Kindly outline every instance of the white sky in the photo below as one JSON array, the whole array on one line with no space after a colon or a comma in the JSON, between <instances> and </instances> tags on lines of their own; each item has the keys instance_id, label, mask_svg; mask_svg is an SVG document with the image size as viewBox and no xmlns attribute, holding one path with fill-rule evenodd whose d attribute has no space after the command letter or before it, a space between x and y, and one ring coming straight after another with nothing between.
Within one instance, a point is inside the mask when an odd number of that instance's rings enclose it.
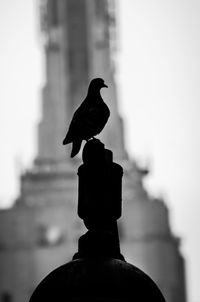
<instances>
[{"instance_id":1,"label":"white sky","mask_svg":"<svg viewBox=\"0 0 200 302\"><path fill-rule=\"evenodd\" d=\"M125 119L126 142L130 155L142 161L150 158L152 172L146 184L151 192L163 195L170 210L171 225L174 233L182 238L182 250L187 262L187 278L189 294L189 302L200 302L200 297L198 280L200 272L199 213L200 191L200 54L200 0L119 0L120 13L119 34L120 44L118 58L117 78L119 90L120 108ZM0 204L4 206L10 204L18 192L18 177L21 167L30 166L36 149L36 127L39 116L39 107L40 89L42 85L42 50L39 40L36 0L0 0L0 6L0 106L0 135L1 139L0 158Z\"/></svg>"}]
</instances>

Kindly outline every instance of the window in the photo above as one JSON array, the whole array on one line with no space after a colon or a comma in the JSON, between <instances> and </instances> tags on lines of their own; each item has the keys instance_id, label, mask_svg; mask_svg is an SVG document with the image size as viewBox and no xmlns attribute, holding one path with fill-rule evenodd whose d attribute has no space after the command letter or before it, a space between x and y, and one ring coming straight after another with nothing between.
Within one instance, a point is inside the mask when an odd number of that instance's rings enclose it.
<instances>
[{"instance_id":1,"label":"window","mask_svg":"<svg viewBox=\"0 0 200 302\"><path fill-rule=\"evenodd\" d=\"M8 292L4 292L3 294L2 292L1 298L1 302L11 302L12 300L11 294Z\"/></svg>"},{"instance_id":2,"label":"window","mask_svg":"<svg viewBox=\"0 0 200 302\"><path fill-rule=\"evenodd\" d=\"M64 237L61 230L58 226L40 226L38 234L38 244L42 246L52 246L60 244L64 239Z\"/></svg>"}]
</instances>

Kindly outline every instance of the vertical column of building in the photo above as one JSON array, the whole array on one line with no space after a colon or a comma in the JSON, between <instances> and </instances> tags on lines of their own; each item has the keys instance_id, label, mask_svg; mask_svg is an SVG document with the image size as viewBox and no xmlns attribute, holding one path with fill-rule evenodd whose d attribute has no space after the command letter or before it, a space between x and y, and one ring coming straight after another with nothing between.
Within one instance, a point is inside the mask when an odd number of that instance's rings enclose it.
<instances>
[{"instance_id":1,"label":"vertical column of building","mask_svg":"<svg viewBox=\"0 0 200 302\"><path fill-rule=\"evenodd\" d=\"M95 77L103 77L110 87L103 95L111 110L111 116L109 120L108 125L103 134L103 139L107 145L113 149L115 155L119 158L125 157L122 122L118 112L116 90L114 78L114 65L111 59L110 34L110 30L111 18L113 23L114 18L108 14L108 2L105 0L100 1L86 0L48 0L43 3L42 25L45 44L44 44L46 63L46 82L42 96L42 118L39 126L38 137L38 159L43 160L54 160L58 161L65 158L64 150L61 146L62 139L72 117L73 113L83 100L86 94L88 85L90 80Z\"/></svg>"},{"instance_id":2,"label":"vertical column of building","mask_svg":"<svg viewBox=\"0 0 200 302\"><path fill-rule=\"evenodd\" d=\"M68 117L67 104L70 98L69 91L69 80L67 77L67 70L65 54L66 52L66 31L63 25L65 17L65 5L64 1L54 0L50 0L46 1L41 1L41 19L42 35L44 46L46 83L42 91L42 110L41 119L38 130L38 153L37 160L41 162L49 162L62 160L66 157L64 149L62 147L62 141L67 127L66 122Z\"/></svg>"},{"instance_id":3,"label":"vertical column of building","mask_svg":"<svg viewBox=\"0 0 200 302\"><path fill-rule=\"evenodd\" d=\"M90 58L88 46L90 37L88 31L87 0L65 0L65 10L63 24L65 35L64 39L65 47L64 59L68 78L69 82L70 98L67 102L67 110L72 114L69 118L70 122L73 113L77 108L83 100L86 95L89 81L89 64Z\"/></svg>"},{"instance_id":4,"label":"vertical column of building","mask_svg":"<svg viewBox=\"0 0 200 302\"><path fill-rule=\"evenodd\" d=\"M123 134L123 122L119 114L117 100L117 92L114 75L115 77L115 65L112 54L113 44L116 44L116 36L112 34L116 32L114 2L104 0L100 1L96 0L87 0L88 6L88 22L90 38L89 42L90 50L89 48L90 56L90 77L100 77L104 78L110 89L101 92L110 109L111 113L106 129L102 134L102 137L108 147L114 151L116 158L121 159L125 159L126 157ZM112 3L112 9L109 8Z\"/></svg>"}]
</instances>

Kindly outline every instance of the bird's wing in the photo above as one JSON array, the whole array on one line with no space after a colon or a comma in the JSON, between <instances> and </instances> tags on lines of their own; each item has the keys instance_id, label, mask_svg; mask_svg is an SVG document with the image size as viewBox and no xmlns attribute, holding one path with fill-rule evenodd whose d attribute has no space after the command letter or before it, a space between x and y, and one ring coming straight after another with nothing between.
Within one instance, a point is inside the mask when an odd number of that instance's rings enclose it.
<instances>
[{"instance_id":1,"label":"bird's wing","mask_svg":"<svg viewBox=\"0 0 200 302\"><path fill-rule=\"evenodd\" d=\"M83 124L80 131L84 139L88 139L96 135L101 132L101 131L104 127L108 119L110 113L108 107L104 104L106 106L96 106L90 107L86 113L84 115L82 121Z\"/></svg>"},{"instance_id":2,"label":"bird's wing","mask_svg":"<svg viewBox=\"0 0 200 302\"><path fill-rule=\"evenodd\" d=\"M72 142L73 141L78 138L81 139L88 139L97 134L100 133L107 121L109 116L109 110L106 104L104 103L100 105L95 104L92 106L89 104L83 102L79 108L78 108L74 114L67 134L63 142L63 144L67 144Z\"/></svg>"},{"instance_id":3,"label":"bird's wing","mask_svg":"<svg viewBox=\"0 0 200 302\"><path fill-rule=\"evenodd\" d=\"M106 122L109 116L108 114L108 117L106 111L105 113L105 108L101 107L103 106L95 107L96 106L92 107L88 110L87 118L86 116L87 120L86 123L87 123L91 126L95 124L103 123L101 122L103 121L104 123L104 119Z\"/></svg>"},{"instance_id":4,"label":"bird's wing","mask_svg":"<svg viewBox=\"0 0 200 302\"><path fill-rule=\"evenodd\" d=\"M63 144L67 144L72 142L74 139L78 138L82 138L82 133L81 135L82 130L82 126L83 128L86 121L86 112L88 111L88 107L86 103L84 101L80 106L75 112L73 116L67 133L65 138L63 142Z\"/></svg>"},{"instance_id":5,"label":"bird's wing","mask_svg":"<svg viewBox=\"0 0 200 302\"><path fill-rule=\"evenodd\" d=\"M76 139L75 139L72 144L72 150L71 155L72 159L77 153L78 155L78 151L79 152L81 147L82 139L78 139L80 138Z\"/></svg>"},{"instance_id":6,"label":"bird's wing","mask_svg":"<svg viewBox=\"0 0 200 302\"><path fill-rule=\"evenodd\" d=\"M79 112L78 111L74 117L70 126L69 132L75 137L77 136L85 139L85 138L89 137L88 138L92 136L90 133L92 128L93 128L98 119L98 110L94 107L89 107L91 108L87 108L84 110Z\"/></svg>"}]
</instances>

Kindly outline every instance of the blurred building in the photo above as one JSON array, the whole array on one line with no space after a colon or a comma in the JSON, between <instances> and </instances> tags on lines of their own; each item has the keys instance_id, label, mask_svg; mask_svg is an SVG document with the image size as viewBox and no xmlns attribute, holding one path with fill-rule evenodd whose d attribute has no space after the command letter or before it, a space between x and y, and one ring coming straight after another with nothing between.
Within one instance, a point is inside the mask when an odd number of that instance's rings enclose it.
<instances>
[{"instance_id":1,"label":"blurred building","mask_svg":"<svg viewBox=\"0 0 200 302\"><path fill-rule=\"evenodd\" d=\"M74 111L83 99L85 95L89 81L94 77L102 77L110 88L101 92L111 110L111 117L101 137L107 148L112 149L116 161L124 167L123 190L123 217L119 222L122 252L127 260L140 268L150 275L162 290L168 302L186 302L185 288L184 261L179 250L179 240L171 233L168 216L168 209L163 201L151 198L143 187L143 178L148 173L147 169L140 168L135 161L130 160L125 149L123 134L123 122L118 111L117 96L114 77L115 68L113 58L113 53L116 47L115 2L111 0L41 0L40 5L42 39L44 47L46 64L46 83L42 93L42 116L38 129L38 152L32 169L21 176L21 193L11 210L0 210L0 301L9 302L13 301L18 302L26 301L39 281L53 269L71 259L72 255L77 251L77 240L85 231L83 224L76 214L77 202L77 168L80 163L80 159L70 160L69 155L70 147L63 147L62 142Z\"/></svg>"}]
</instances>

